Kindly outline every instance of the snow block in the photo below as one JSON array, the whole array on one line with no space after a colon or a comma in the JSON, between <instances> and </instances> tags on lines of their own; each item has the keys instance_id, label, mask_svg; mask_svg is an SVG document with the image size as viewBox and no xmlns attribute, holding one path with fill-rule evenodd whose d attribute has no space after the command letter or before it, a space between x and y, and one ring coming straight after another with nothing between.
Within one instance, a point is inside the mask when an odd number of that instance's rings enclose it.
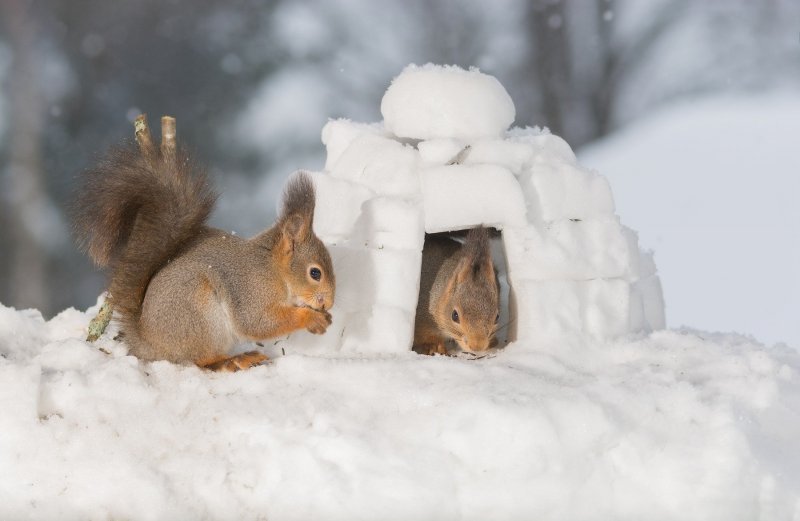
<instances>
[{"instance_id":1,"label":"snow block","mask_svg":"<svg viewBox=\"0 0 800 521\"><path fill-rule=\"evenodd\" d=\"M654 259L653 251L645 251L639 250L639 278L645 278L656 275L657 271L656 265ZM638 245L638 234L631 230L631 233L635 234L637 243Z\"/></svg>"},{"instance_id":2,"label":"snow block","mask_svg":"<svg viewBox=\"0 0 800 521\"><path fill-rule=\"evenodd\" d=\"M447 138L436 139L421 141L417 146L420 156L421 161L425 166L446 165L455 159L465 148L466 144L459 140Z\"/></svg>"},{"instance_id":3,"label":"snow block","mask_svg":"<svg viewBox=\"0 0 800 521\"><path fill-rule=\"evenodd\" d=\"M613 215L615 209L610 187L606 179L586 169L558 160L551 160L538 155L528 170L520 175L520 183L530 204L535 217L543 221L553 221L563 219L588 219Z\"/></svg>"},{"instance_id":4,"label":"snow block","mask_svg":"<svg viewBox=\"0 0 800 521\"><path fill-rule=\"evenodd\" d=\"M373 196L372 191L362 185L339 179L323 173L311 172L310 175L315 185L316 193L315 218L313 226L315 232L323 241L331 243L341 242L349 236L357 219L361 213L362 204Z\"/></svg>"},{"instance_id":5,"label":"snow block","mask_svg":"<svg viewBox=\"0 0 800 521\"><path fill-rule=\"evenodd\" d=\"M406 310L380 305L368 310L351 313L344 317L347 325L343 332L341 351L346 352L379 352L400 353L409 351L413 340L413 334L415 314Z\"/></svg>"},{"instance_id":6,"label":"snow block","mask_svg":"<svg viewBox=\"0 0 800 521\"><path fill-rule=\"evenodd\" d=\"M565 279L583 280L597 278L633 278L631 259L638 256L638 248L632 252L630 244L615 216L607 218L584 221L561 220L534 226L507 228L503 234L509 268L514 277L534 280Z\"/></svg>"},{"instance_id":7,"label":"snow block","mask_svg":"<svg viewBox=\"0 0 800 521\"><path fill-rule=\"evenodd\" d=\"M372 124L354 122L347 119L330 120L323 128L321 134L322 141L326 148L327 153L325 169L329 171L338 160L343 152L348 148L353 141L362 136L367 135L371 135L388 138L389 134L385 129L382 123L370 123Z\"/></svg>"},{"instance_id":8,"label":"snow block","mask_svg":"<svg viewBox=\"0 0 800 521\"><path fill-rule=\"evenodd\" d=\"M412 342L414 319L419 288L421 256L421 243L415 250L389 249L376 249L347 245L328 244L328 248L331 255L336 276L336 300L331 312L333 321L324 335L314 335L304 331L296 331L290 335L291 347L306 353L321 353L342 351L355 352L394 352L409 351Z\"/></svg>"},{"instance_id":9,"label":"snow block","mask_svg":"<svg viewBox=\"0 0 800 521\"><path fill-rule=\"evenodd\" d=\"M659 276L654 275L635 281L632 287L632 291L636 292L637 297L641 299L641 303L643 316L643 326L635 329L652 330L658 330L666 328L665 311L665 306L663 298L663 292Z\"/></svg>"},{"instance_id":10,"label":"snow block","mask_svg":"<svg viewBox=\"0 0 800 521\"><path fill-rule=\"evenodd\" d=\"M577 159L572 149L566 141L558 136L551 134L549 130L545 128L533 127L525 127L523 128L515 127L506 132L506 137L507 141L518 143L525 143L533 146L535 155L541 155L548 156L554 159L559 159L570 164L577 165Z\"/></svg>"},{"instance_id":11,"label":"snow block","mask_svg":"<svg viewBox=\"0 0 800 521\"><path fill-rule=\"evenodd\" d=\"M350 243L354 245L361 245L368 248L390 248L409 249L419 251L424 241L424 224L420 199L407 199L392 197L376 197L364 202L360 216L354 224Z\"/></svg>"},{"instance_id":12,"label":"snow block","mask_svg":"<svg viewBox=\"0 0 800 521\"><path fill-rule=\"evenodd\" d=\"M502 229L507 225L523 226L526 222L525 203L517 180L508 169L494 165L453 165L426 169L421 172L422 192L425 215L425 230L429 233L466 229L482 224Z\"/></svg>"},{"instance_id":13,"label":"snow block","mask_svg":"<svg viewBox=\"0 0 800 521\"><path fill-rule=\"evenodd\" d=\"M513 102L503 86L494 77L481 73L476 69L465 70L454 66L435 66L430 64L421 67L409 65L395 78L382 99L381 110L387 129L399 137L418 139L449 138L468 140L485 137L500 137L515 119L515 108Z\"/></svg>"},{"instance_id":14,"label":"snow block","mask_svg":"<svg viewBox=\"0 0 800 521\"><path fill-rule=\"evenodd\" d=\"M492 140L480 140L470 144L470 149L464 154L463 164L493 164L503 166L516 175L520 174L532 161L535 151L534 147L528 143L496 139Z\"/></svg>"},{"instance_id":15,"label":"snow block","mask_svg":"<svg viewBox=\"0 0 800 521\"><path fill-rule=\"evenodd\" d=\"M374 135L365 134L352 141L329 171L333 177L361 184L376 193L387 195L416 195L419 191L418 154L414 148L390 139Z\"/></svg>"},{"instance_id":16,"label":"snow block","mask_svg":"<svg viewBox=\"0 0 800 521\"><path fill-rule=\"evenodd\" d=\"M638 331L649 332L651 331L645 315L643 298L641 292L632 284L630 288L629 304L630 308L629 313L629 327L631 331Z\"/></svg>"},{"instance_id":17,"label":"snow block","mask_svg":"<svg viewBox=\"0 0 800 521\"><path fill-rule=\"evenodd\" d=\"M633 230L625 226L621 226L623 234L626 240L628 251L630 255L629 262L629 269L627 270L626 279L630 281L634 281L640 278L652 275L655 272L642 273L643 268L648 269L647 265L642 263L642 253L638 244L638 234ZM655 265L651 266L655 270Z\"/></svg>"},{"instance_id":18,"label":"snow block","mask_svg":"<svg viewBox=\"0 0 800 521\"><path fill-rule=\"evenodd\" d=\"M630 316L630 285L622 280L598 280L582 281L560 280L534 281L513 279L511 283L514 289L515 309L517 316L517 339L548 340L572 337L582 335L595 339L613 338L629 332Z\"/></svg>"},{"instance_id":19,"label":"snow block","mask_svg":"<svg viewBox=\"0 0 800 521\"><path fill-rule=\"evenodd\" d=\"M592 280L579 283L582 303L581 313L583 322L583 332L598 340L614 338L624 335L629 331L630 315L630 303L629 284L623 280L616 279L614 280Z\"/></svg>"},{"instance_id":20,"label":"snow block","mask_svg":"<svg viewBox=\"0 0 800 521\"><path fill-rule=\"evenodd\" d=\"M630 331L652 331L666 328L665 309L662 287L657 272L652 252L638 250L637 233L625 227L625 231L629 238L629 243L638 254L635 264L636 274L631 285L631 318Z\"/></svg>"},{"instance_id":21,"label":"snow block","mask_svg":"<svg viewBox=\"0 0 800 521\"><path fill-rule=\"evenodd\" d=\"M388 249L371 249L343 246L336 248L334 260L337 287L335 307L340 307L349 311L369 309L377 304L396 307L412 311L416 310L420 275L421 251Z\"/></svg>"}]
</instances>

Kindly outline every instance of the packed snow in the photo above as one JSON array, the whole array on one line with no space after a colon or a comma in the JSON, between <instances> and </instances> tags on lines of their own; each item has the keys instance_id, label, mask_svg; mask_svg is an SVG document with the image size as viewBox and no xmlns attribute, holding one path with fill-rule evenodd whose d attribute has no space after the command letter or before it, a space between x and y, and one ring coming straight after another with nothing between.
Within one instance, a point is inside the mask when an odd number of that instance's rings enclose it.
<instances>
[{"instance_id":1,"label":"packed snow","mask_svg":"<svg viewBox=\"0 0 800 521\"><path fill-rule=\"evenodd\" d=\"M800 520L800 353L783 346L766 347L745 336L665 330L660 284L653 256L640 251L635 233L621 225L607 180L578 164L567 142L538 128L509 129L497 119L475 134L472 118L459 119L452 107L439 114L422 109L403 136L387 121L369 124L340 120L328 122L321 135L328 154L324 171L313 173L318 195L314 229L330 247L338 280L332 327L321 337L303 331L239 350L263 349L273 361L239 373L214 373L166 362L144 363L129 355L114 325L94 344L85 342L86 328L98 305L84 312L68 309L48 322L35 310L0 309L0 519L259 519L282 520L331 519L497 519ZM468 228L481 223L503 232L495 244L513 326L507 347L481 359L421 356L410 351L424 233ZM508 107L483 73L430 66L406 69L391 85L398 97L386 103L401 114L403 94L432 92L441 97L452 87L498 110ZM438 134L442 117L451 126L447 136Z\"/></svg>"},{"instance_id":2,"label":"packed snow","mask_svg":"<svg viewBox=\"0 0 800 521\"><path fill-rule=\"evenodd\" d=\"M83 313L69 309L46 323L38 312L0 308L0 519L127 519L298 519L499 519L798 520L800 512L800 358L790 349L767 348L741 336L669 330L613 342L540 344L536 350L507 348L495 357L477 360L398 354L306 354L287 340L268 347L274 362L240 373L218 374L164 362L144 363L126 354L125 346L106 335L93 345L81 340L95 308Z\"/></svg>"},{"instance_id":3,"label":"packed snow","mask_svg":"<svg viewBox=\"0 0 800 521\"><path fill-rule=\"evenodd\" d=\"M423 66L410 65L394 80L384 96L381 105L381 110L387 129L397 136L418 139L449 138L471 139L485 137L499 137L513 123L515 115L514 104L505 89L495 77L480 73L477 69L465 70L455 66L439 66L428 64Z\"/></svg>"},{"instance_id":4,"label":"packed snow","mask_svg":"<svg viewBox=\"0 0 800 521\"><path fill-rule=\"evenodd\" d=\"M800 269L800 205L796 204L800 188L800 156L798 152L800 97L794 93L778 92L691 100L671 105L580 151L580 162L603 173L611 182L617 207L626 224L638 229L643 247L654 249L667 303L667 318L670 325L750 334L767 343L784 342L800 350Z\"/></svg>"}]
</instances>

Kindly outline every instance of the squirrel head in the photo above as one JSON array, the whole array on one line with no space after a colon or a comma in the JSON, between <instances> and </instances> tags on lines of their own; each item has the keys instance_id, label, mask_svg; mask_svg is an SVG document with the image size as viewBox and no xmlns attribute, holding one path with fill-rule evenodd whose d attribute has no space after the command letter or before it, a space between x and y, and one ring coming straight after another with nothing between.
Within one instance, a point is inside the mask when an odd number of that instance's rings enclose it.
<instances>
[{"instance_id":1,"label":"squirrel head","mask_svg":"<svg viewBox=\"0 0 800 521\"><path fill-rule=\"evenodd\" d=\"M448 280L443 293L435 307L434 317L440 330L455 341L465 352L478 353L488 350L493 343L499 316L499 286L490 251L488 230L482 227L471 229L459 253L459 259L455 270Z\"/></svg>"},{"instance_id":2,"label":"squirrel head","mask_svg":"<svg viewBox=\"0 0 800 521\"><path fill-rule=\"evenodd\" d=\"M315 204L315 192L313 182L307 173L299 172L288 182L283 199L283 206L277 223L278 237L278 250L284 269L285 280L290 297L295 305L306 306L319 310L328 310L333 306L335 291L335 279L332 262L327 248L313 231L313 219Z\"/></svg>"}]
</instances>

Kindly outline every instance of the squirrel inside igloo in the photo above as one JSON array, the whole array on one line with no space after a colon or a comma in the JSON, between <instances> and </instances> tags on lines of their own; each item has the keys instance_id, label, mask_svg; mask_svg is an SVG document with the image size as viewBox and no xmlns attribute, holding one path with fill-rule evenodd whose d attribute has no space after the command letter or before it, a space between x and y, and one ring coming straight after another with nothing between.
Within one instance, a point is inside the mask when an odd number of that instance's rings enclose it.
<instances>
[{"instance_id":1,"label":"squirrel inside igloo","mask_svg":"<svg viewBox=\"0 0 800 521\"><path fill-rule=\"evenodd\" d=\"M482 225L500 230L506 266L497 266L508 281L509 348L535 349L537 345L574 339L608 339L632 332L664 328L664 310L661 288L651 255L640 253L636 233L620 225L607 179L579 165L567 142L539 128L509 128L515 117L514 104L503 86L493 77L472 69L431 65L409 66L394 80L382 99L383 122L367 124L340 119L331 121L321 131L327 150L326 170L312 174L318 191L314 230L330 249L338 281L332 326L321 338L302 332L292 334L293 342L335 351L398 352L411 350L421 271L421 254L425 233L462 230Z\"/></svg>"}]
</instances>

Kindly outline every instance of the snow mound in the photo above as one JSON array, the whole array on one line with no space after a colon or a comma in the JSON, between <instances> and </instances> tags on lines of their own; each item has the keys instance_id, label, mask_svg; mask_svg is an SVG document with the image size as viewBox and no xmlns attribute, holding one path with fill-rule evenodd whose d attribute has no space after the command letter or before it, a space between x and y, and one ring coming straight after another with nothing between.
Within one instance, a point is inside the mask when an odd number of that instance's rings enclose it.
<instances>
[{"instance_id":1,"label":"snow mound","mask_svg":"<svg viewBox=\"0 0 800 521\"><path fill-rule=\"evenodd\" d=\"M505 89L498 80L475 69L465 70L455 66L440 66L429 64L423 66L409 65L392 83L381 102L381 111L387 129L399 137L416 139L451 138L468 139L499 137L514 122L515 110L513 102Z\"/></svg>"},{"instance_id":2,"label":"snow mound","mask_svg":"<svg viewBox=\"0 0 800 521\"><path fill-rule=\"evenodd\" d=\"M641 339L534 350L505 350L495 357L474 361L402 353L374 355L302 355L287 341L268 348L275 357L271 364L232 374L217 374L165 362L141 363L108 334L92 345L81 340L95 308L84 313L69 309L46 323L37 312L0 308L0 519L63 520L104 519L235 519L239 520L352 519L412 520L544 519L559 520L629 519L706 521L797 520L800 505L800 354L788 349L767 348L740 336L661 331Z\"/></svg>"},{"instance_id":3,"label":"snow mound","mask_svg":"<svg viewBox=\"0 0 800 521\"><path fill-rule=\"evenodd\" d=\"M337 276L337 297L330 332L320 337L301 331L290 336L293 343L318 352L405 352L411 348L421 269L421 255L425 234L468 229L482 224L502 231L496 261L508 291L508 315L500 314L514 349L536 349L543 344L590 338L600 340L664 327L664 309L660 283L652 258L639 250L636 234L620 224L607 180L578 164L568 143L540 128L505 129L513 118L513 107L501 85L491 76L455 67L407 67L387 90L382 105L385 121L368 125L342 119L329 122L321 132L327 151L325 171L314 173L318 199L314 223L316 233L329 247ZM485 110L492 114L483 126L472 123ZM398 123L419 125L413 132L398 132ZM412 144L397 134L416 137Z\"/></svg>"}]
</instances>

